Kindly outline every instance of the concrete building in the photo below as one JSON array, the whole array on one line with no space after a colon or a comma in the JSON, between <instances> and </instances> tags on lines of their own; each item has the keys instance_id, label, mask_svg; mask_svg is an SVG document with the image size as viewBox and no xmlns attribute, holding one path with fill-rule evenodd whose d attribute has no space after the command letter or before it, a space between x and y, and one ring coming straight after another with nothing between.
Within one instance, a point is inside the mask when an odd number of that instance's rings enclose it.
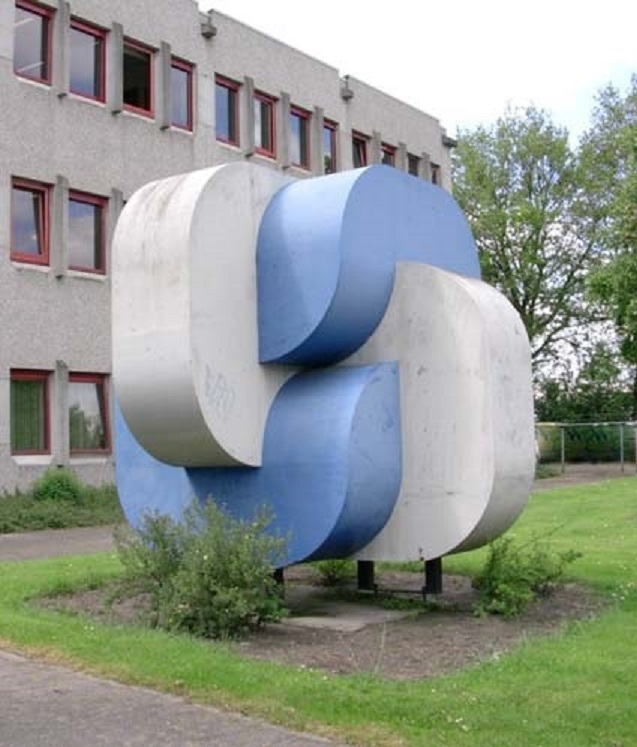
<instances>
[{"instance_id":1,"label":"concrete building","mask_svg":"<svg viewBox=\"0 0 637 747\"><path fill-rule=\"evenodd\" d=\"M26 487L48 466L71 465L86 482L112 481L109 374L111 369L109 243L122 205L137 188L151 180L228 161L247 159L301 178L383 161L450 188L450 141L436 119L353 78L340 76L336 69L215 11L201 15L194 0L79 0L36 3L26 0L0 0L0 401L0 491Z\"/></svg>"}]
</instances>

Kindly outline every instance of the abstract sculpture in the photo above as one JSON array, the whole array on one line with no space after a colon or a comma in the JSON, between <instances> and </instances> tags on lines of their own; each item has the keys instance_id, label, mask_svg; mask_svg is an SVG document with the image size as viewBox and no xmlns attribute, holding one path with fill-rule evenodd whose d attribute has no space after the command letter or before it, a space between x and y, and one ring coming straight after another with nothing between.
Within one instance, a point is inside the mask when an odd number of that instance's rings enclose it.
<instances>
[{"instance_id":1,"label":"abstract sculpture","mask_svg":"<svg viewBox=\"0 0 637 747\"><path fill-rule=\"evenodd\" d=\"M529 344L521 320L503 296L480 280L477 253L467 222L449 193L389 167L377 166L299 181L239 162L149 183L130 199L118 223L113 248L113 319L117 481L124 512L135 526L147 511L159 511L177 518L193 498L216 500L236 516L249 517L264 504L273 510L272 529L289 537L287 564L324 558L353 557L364 560L427 560L484 544L509 527L526 503L535 466Z\"/></svg>"}]
</instances>

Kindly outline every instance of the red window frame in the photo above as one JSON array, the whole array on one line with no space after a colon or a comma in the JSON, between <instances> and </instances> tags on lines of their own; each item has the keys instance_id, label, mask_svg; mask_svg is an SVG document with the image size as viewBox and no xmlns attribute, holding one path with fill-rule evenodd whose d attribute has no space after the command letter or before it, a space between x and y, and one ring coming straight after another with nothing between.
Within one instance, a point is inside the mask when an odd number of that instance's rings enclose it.
<instances>
[{"instance_id":1,"label":"red window frame","mask_svg":"<svg viewBox=\"0 0 637 747\"><path fill-rule=\"evenodd\" d=\"M256 145L256 138L255 141L255 152L259 154L272 158L276 158L276 124L275 109L276 99L269 95L262 92L256 91L254 94L254 99L253 106L257 102L268 105L268 116L270 136L270 141L266 147L262 145Z\"/></svg>"},{"instance_id":2,"label":"red window frame","mask_svg":"<svg viewBox=\"0 0 637 747\"><path fill-rule=\"evenodd\" d=\"M91 36L99 42L100 46L100 67L98 83L98 96L93 96L73 89L69 74L69 85L71 93L78 96L103 103L106 99L106 40L107 32L103 29L81 20L73 18L70 24L71 30L75 30ZM71 64L70 55L69 51L69 69Z\"/></svg>"},{"instance_id":3,"label":"red window frame","mask_svg":"<svg viewBox=\"0 0 637 747\"><path fill-rule=\"evenodd\" d=\"M325 160L326 152L324 148L324 140L321 141L323 162L323 173L334 173L338 170L337 158L336 135L337 137L338 124L329 120L324 120L323 127L323 132L328 131L330 132L330 148L331 168L330 172L325 172Z\"/></svg>"},{"instance_id":4,"label":"red window frame","mask_svg":"<svg viewBox=\"0 0 637 747\"><path fill-rule=\"evenodd\" d=\"M382 154L382 163L391 167L395 167L396 163L396 147L390 145L383 142L381 146Z\"/></svg>"},{"instance_id":5,"label":"red window frame","mask_svg":"<svg viewBox=\"0 0 637 747\"><path fill-rule=\"evenodd\" d=\"M36 449L14 450L11 446L11 454L18 456L49 454L51 453L51 433L50 410L50 397L49 390L50 372L41 370L21 369L11 369L10 374L10 382L19 381L35 381L43 383L44 405L44 420L43 427L44 447L42 450Z\"/></svg>"},{"instance_id":6,"label":"red window frame","mask_svg":"<svg viewBox=\"0 0 637 747\"><path fill-rule=\"evenodd\" d=\"M369 162L367 148L369 137L357 132L352 132L352 143L353 155L357 148L360 149L361 160L362 162L358 167L354 162L354 156L352 160L354 168L361 168L367 166Z\"/></svg>"},{"instance_id":7,"label":"red window frame","mask_svg":"<svg viewBox=\"0 0 637 747\"><path fill-rule=\"evenodd\" d=\"M194 128L194 103L193 74L194 68L193 64L179 58L171 57L171 67L186 72L187 76L187 125L183 125L172 121L172 111L171 114L171 126L182 130L192 132Z\"/></svg>"},{"instance_id":8,"label":"red window frame","mask_svg":"<svg viewBox=\"0 0 637 747\"><path fill-rule=\"evenodd\" d=\"M79 372L73 372L69 374L69 384L74 383L86 383L99 385L98 394L98 400L103 420L105 446L101 448L90 448L80 449L71 447L70 439L71 437L69 432L69 452L71 456L79 456L93 454L111 454L111 439L109 409L109 401L107 385L108 379L107 374L99 374ZM67 412L67 417L70 417L70 408Z\"/></svg>"},{"instance_id":9,"label":"red window frame","mask_svg":"<svg viewBox=\"0 0 637 747\"><path fill-rule=\"evenodd\" d=\"M148 59L149 79L149 108L147 109L130 104L126 104L125 100L123 105L125 110L151 119L154 115L154 106L155 102L154 89L155 84L154 61L155 49L149 46L131 39L126 38L123 45L124 49L124 55L127 48L140 52L146 55ZM123 80L122 85L125 85Z\"/></svg>"},{"instance_id":10,"label":"red window frame","mask_svg":"<svg viewBox=\"0 0 637 747\"><path fill-rule=\"evenodd\" d=\"M236 132L232 133L234 137L229 139L219 135L216 130L216 139L220 142L236 146L240 146L240 132L239 109L239 98L240 84L232 80L216 74L215 79L215 90L217 86L227 89L235 95L231 99L234 112L234 120Z\"/></svg>"},{"instance_id":11,"label":"red window frame","mask_svg":"<svg viewBox=\"0 0 637 747\"><path fill-rule=\"evenodd\" d=\"M85 272L104 275L106 271L106 209L108 200L103 197L75 190L70 190L68 198L69 202L74 201L96 206L100 211L99 261L99 267L88 267L80 265L74 265L69 261L69 269ZM69 218L69 227L70 225L70 216Z\"/></svg>"},{"instance_id":12,"label":"red window frame","mask_svg":"<svg viewBox=\"0 0 637 747\"><path fill-rule=\"evenodd\" d=\"M12 190L12 202L14 189L41 195L42 199L38 219L40 223L40 234L42 238L42 252L36 255L20 252L14 249L15 244L13 220L11 218L11 247L10 258L14 261L45 266L49 264L50 244L50 195L51 189L49 185L36 181L14 177L11 184Z\"/></svg>"},{"instance_id":13,"label":"red window frame","mask_svg":"<svg viewBox=\"0 0 637 747\"><path fill-rule=\"evenodd\" d=\"M46 37L46 69L47 75L43 77L36 76L16 71L14 62L14 73L19 77L51 85L52 77L52 32L53 18L55 12L53 8L46 7L28 0L16 0L15 7L38 15L45 19L47 32Z\"/></svg>"},{"instance_id":14,"label":"red window frame","mask_svg":"<svg viewBox=\"0 0 637 747\"><path fill-rule=\"evenodd\" d=\"M310 127L311 113L308 111L296 106L292 106L290 109L290 119L297 118L301 124L301 128L305 128L305 135L306 149L305 160L303 160L303 153L301 152L301 158L298 163L290 159L293 166L306 170L310 170L311 166L311 136Z\"/></svg>"}]
</instances>

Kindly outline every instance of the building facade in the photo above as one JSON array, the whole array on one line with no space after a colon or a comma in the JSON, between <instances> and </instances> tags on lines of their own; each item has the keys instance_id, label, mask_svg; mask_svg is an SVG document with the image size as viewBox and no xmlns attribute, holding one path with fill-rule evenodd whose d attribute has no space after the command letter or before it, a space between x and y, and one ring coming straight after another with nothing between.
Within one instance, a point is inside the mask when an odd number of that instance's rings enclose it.
<instances>
[{"instance_id":1,"label":"building facade","mask_svg":"<svg viewBox=\"0 0 637 747\"><path fill-rule=\"evenodd\" d=\"M244 158L301 178L382 162L450 188L450 140L436 119L353 78L341 78L337 70L220 13L201 14L194 0L79 0L35 3L30 0L0 0L0 492L26 488L47 466L71 466L85 481L97 483L113 481L111 429L110 240L122 205L137 188L150 180Z\"/></svg>"}]
</instances>

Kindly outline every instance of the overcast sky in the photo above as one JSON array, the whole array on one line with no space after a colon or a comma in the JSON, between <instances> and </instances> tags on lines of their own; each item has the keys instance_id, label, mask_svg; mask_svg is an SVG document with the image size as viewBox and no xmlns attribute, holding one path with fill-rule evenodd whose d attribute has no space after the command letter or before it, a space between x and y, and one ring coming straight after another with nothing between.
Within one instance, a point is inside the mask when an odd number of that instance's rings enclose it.
<instances>
[{"instance_id":1,"label":"overcast sky","mask_svg":"<svg viewBox=\"0 0 637 747\"><path fill-rule=\"evenodd\" d=\"M326 62L437 117L452 136L458 127L471 127L481 122L493 122L504 110L507 104L524 105L531 103L550 110L556 122L567 127L575 139L587 126L596 90L610 82L625 90L633 72L637 72L637 0L606 0L602 3L570 0L538 0L525 4L509 0L316 0L198 0L202 10L217 9Z\"/></svg>"}]
</instances>

